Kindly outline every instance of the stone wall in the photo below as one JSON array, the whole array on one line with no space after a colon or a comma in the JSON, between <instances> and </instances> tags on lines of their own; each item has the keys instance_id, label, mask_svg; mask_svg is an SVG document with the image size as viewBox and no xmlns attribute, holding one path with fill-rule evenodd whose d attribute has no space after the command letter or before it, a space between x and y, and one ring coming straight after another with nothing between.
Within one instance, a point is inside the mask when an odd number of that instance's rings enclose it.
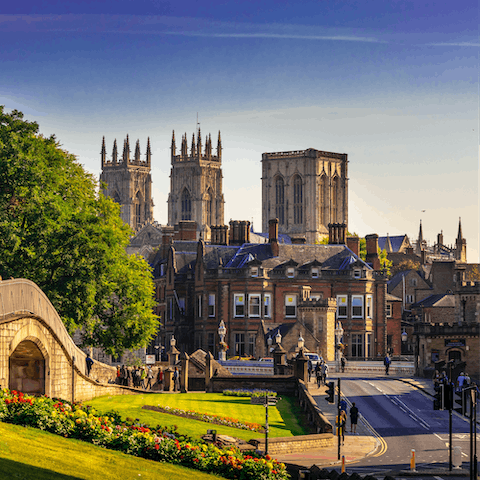
<instances>
[{"instance_id":1,"label":"stone wall","mask_svg":"<svg viewBox=\"0 0 480 480\"><path fill-rule=\"evenodd\" d=\"M221 377L223 376L212 377L211 382L211 392L216 393L220 393L227 389L268 389L276 392L281 395L282 394L295 395L297 388L297 381L295 377L291 376L270 376L266 377L258 376L245 376L241 376Z\"/></svg>"},{"instance_id":2,"label":"stone wall","mask_svg":"<svg viewBox=\"0 0 480 480\"><path fill-rule=\"evenodd\" d=\"M333 446L335 437L330 433L325 433L321 434L317 434L289 437L268 438L268 453L271 455L287 454L301 452L308 450ZM250 443L254 444L257 450L265 451L265 438L259 438L251 441Z\"/></svg>"}]
</instances>

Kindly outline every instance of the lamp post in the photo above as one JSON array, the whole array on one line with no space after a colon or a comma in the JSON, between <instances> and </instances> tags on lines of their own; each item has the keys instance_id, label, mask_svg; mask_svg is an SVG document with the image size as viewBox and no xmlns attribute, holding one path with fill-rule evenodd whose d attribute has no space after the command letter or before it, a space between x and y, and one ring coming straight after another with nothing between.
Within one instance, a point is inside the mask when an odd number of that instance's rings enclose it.
<instances>
[{"instance_id":1,"label":"lamp post","mask_svg":"<svg viewBox=\"0 0 480 480\"><path fill-rule=\"evenodd\" d=\"M408 335L404 328L404 330L401 335L402 353L406 355Z\"/></svg>"},{"instance_id":2,"label":"lamp post","mask_svg":"<svg viewBox=\"0 0 480 480\"><path fill-rule=\"evenodd\" d=\"M340 370L340 358L342 354L340 351L340 343L343 336L344 331L342 327L341 321L337 321L337 324L335 330L335 351L336 371L339 372Z\"/></svg>"},{"instance_id":3,"label":"lamp post","mask_svg":"<svg viewBox=\"0 0 480 480\"><path fill-rule=\"evenodd\" d=\"M227 346L225 342L226 330L226 328L223 320L222 320L219 325L218 332L220 340L219 345L219 352L218 357L220 361L226 361L226 354Z\"/></svg>"},{"instance_id":4,"label":"lamp post","mask_svg":"<svg viewBox=\"0 0 480 480\"><path fill-rule=\"evenodd\" d=\"M304 343L305 345L304 338L302 336L302 334L300 333L297 344L298 348L299 351L304 348Z\"/></svg>"},{"instance_id":5,"label":"lamp post","mask_svg":"<svg viewBox=\"0 0 480 480\"><path fill-rule=\"evenodd\" d=\"M267 355L265 356L270 356L273 349L272 347L273 341L270 335L269 335L267 339Z\"/></svg>"},{"instance_id":6,"label":"lamp post","mask_svg":"<svg viewBox=\"0 0 480 480\"><path fill-rule=\"evenodd\" d=\"M275 340L277 345L281 345L282 336L281 335L279 330L278 329L276 336L275 335Z\"/></svg>"}]
</instances>

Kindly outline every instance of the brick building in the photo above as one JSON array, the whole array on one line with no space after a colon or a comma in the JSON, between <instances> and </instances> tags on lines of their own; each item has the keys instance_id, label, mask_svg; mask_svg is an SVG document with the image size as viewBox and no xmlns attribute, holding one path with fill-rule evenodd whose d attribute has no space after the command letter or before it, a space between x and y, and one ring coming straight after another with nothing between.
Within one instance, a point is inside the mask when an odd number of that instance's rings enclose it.
<instances>
[{"instance_id":1,"label":"brick building","mask_svg":"<svg viewBox=\"0 0 480 480\"><path fill-rule=\"evenodd\" d=\"M153 261L157 287L158 313L162 319L162 326L156 343L168 348L171 336L176 336L177 348L190 352L200 348L217 353L219 323L223 320L227 329L228 356L251 355L257 357L264 355L269 334L281 325L287 326L300 325L307 349L320 353L329 360L333 360L335 318L342 323L347 356L357 358L374 357L385 354L387 337L385 315L386 279L357 257L345 244L337 243L344 238L345 225L330 226L331 244L327 245L298 243L284 244L278 242L278 223L273 219L270 223L269 242L265 244L250 244L249 222L231 222L229 227L213 227L211 244L186 239L182 224L175 239L166 239ZM370 255L376 255L376 235L374 235Z\"/></svg>"}]
</instances>

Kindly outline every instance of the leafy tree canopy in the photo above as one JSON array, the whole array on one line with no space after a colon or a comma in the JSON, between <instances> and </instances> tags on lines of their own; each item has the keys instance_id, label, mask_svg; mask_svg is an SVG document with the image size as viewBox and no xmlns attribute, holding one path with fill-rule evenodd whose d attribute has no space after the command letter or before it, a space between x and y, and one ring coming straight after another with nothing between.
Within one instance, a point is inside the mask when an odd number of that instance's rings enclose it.
<instances>
[{"instance_id":1,"label":"leafy tree canopy","mask_svg":"<svg viewBox=\"0 0 480 480\"><path fill-rule=\"evenodd\" d=\"M61 149L54 136L46 138L38 133L38 124L24 120L21 112L15 110L7 114L0 105L0 275L4 277L27 278L35 282L46 294L59 313L70 334L81 328L84 336L84 345L103 347L108 354L118 355L127 350L145 346L155 333L158 325L157 317L153 314L154 300L154 289L152 273L148 264L139 257L127 255L125 249L132 231L119 217L119 205L99 192L97 183L91 174L87 173L71 154Z\"/></svg>"},{"instance_id":2,"label":"leafy tree canopy","mask_svg":"<svg viewBox=\"0 0 480 480\"><path fill-rule=\"evenodd\" d=\"M413 270L420 270L421 266L420 261L415 261L411 259L407 259L392 267L391 270L391 274L394 275L402 271Z\"/></svg>"}]
</instances>

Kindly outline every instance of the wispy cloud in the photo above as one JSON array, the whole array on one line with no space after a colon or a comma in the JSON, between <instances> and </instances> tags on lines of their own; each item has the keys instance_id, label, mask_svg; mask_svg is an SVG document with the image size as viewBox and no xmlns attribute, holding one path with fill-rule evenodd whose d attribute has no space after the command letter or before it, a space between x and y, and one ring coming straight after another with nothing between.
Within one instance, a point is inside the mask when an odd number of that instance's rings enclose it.
<instances>
[{"instance_id":1,"label":"wispy cloud","mask_svg":"<svg viewBox=\"0 0 480 480\"><path fill-rule=\"evenodd\" d=\"M470 42L438 42L434 43L429 43L425 45L430 46L449 47L453 46L462 47L480 47L480 43Z\"/></svg>"}]
</instances>

